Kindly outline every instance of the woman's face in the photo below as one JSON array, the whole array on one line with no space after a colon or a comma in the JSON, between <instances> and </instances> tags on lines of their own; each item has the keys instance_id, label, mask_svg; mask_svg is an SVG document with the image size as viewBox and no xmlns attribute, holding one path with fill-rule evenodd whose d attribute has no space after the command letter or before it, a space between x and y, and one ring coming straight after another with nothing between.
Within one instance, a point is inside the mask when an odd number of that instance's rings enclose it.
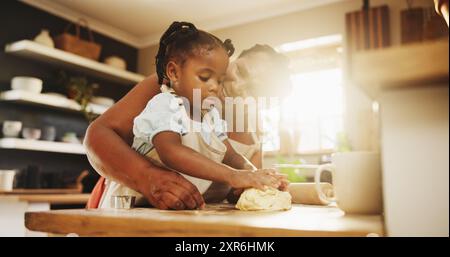
<instances>
[{"instance_id":1,"label":"woman's face","mask_svg":"<svg viewBox=\"0 0 450 257\"><path fill-rule=\"evenodd\" d=\"M273 71L275 71L279 68L270 60L270 56L262 52L257 53L253 53L237 59L229 64L226 78L224 82L224 91L227 96L240 96L244 97L251 96L255 97L262 96L274 96L278 94L277 90L279 81L276 76L273 75Z\"/></svg>"}]
</instances>

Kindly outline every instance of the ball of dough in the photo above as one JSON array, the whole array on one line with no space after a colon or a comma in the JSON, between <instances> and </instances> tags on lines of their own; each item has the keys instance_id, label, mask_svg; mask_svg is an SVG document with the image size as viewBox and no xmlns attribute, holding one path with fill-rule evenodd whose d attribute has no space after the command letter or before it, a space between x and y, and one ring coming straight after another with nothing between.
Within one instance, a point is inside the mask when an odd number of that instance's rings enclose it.
<instances>
[{"instance_id":1,"label":"ball of dough","mask_svg":"<svg viewBox=\"0 0 450 257\"><path fill-rule=\"evenodd\" d=\"M251 188L245 190L241 195L235 207L241 210L249 211L256 210L287 210L291 209L291 195L287 192L280 191L276 189L272 188L267 189L264 191L257 189Z\"/></svg>"}]
</instances>

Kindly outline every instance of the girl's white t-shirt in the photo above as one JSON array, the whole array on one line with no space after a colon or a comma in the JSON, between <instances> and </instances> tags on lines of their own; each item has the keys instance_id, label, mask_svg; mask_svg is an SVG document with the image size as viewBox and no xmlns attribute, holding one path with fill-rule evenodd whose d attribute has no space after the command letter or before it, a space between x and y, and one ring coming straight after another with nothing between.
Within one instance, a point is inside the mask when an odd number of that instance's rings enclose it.
<instances>
[{"instance_id":1,"label":"girl's white t-shirt","mask_svg":"<svg viewBox=\"0 0 450 257\"><path fill-rule=\"evenodd\" d=\"M163 92L153 97L147 104L143 111L134 119L133 130L134 138L132 148L142 154L147 154L153 147L152 140L154 136L163 131L171 131L179 134L182 136L190 132L200 132L203 139L207 144L211 144L211 136L213 132L222 141L227 138L227 126L225 120L221 119L217 108L213 108L203 117L207 117L212 122L207 122L205 119L201 122L191 120L187 114L184 104L181 98L169 92Z\"/></svg>"}]
</instances>

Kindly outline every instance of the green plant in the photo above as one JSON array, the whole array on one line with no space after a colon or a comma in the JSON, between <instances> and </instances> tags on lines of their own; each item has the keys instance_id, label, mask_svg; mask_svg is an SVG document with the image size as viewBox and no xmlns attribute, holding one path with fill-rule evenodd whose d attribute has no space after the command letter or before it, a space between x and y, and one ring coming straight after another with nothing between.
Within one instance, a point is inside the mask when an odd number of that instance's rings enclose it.
<instances>
[{"instance_id":1,"label":"green plant","mask_svg":"<svg viewBox=\"0 0 450 257\"><path fill-rule=\"evenodd\" d=\"M63 71L61 71L58 79L58 83L63 85L66 89L67 94L68 98L72 99L79 103L81 108L81 111L89 122L93 121L95 119L96 115L89 111L87 107L92 97L96 91L98 89L99 85L95 83L89 83L85 77L77 76L78 77L69 76Z\"/></svg>"},{"instance_id":2,"label":"green plant","mask_svg":"<svg viewBox=\"0 0 450 257\"><path fill-rule=\"evenodd\" d=\"M277 169L279 172L288 175L287 179L291 182L306 182L307 180L305 176L303 175L299 175L297 171L300 169L293 167L281 167ZM285 159L280 155L278 155L277 158L277 163L280 164L290 164L295 165L302 164L302 160L296 159L292 161L288 161Z\"/></svg>"}]
</instances>

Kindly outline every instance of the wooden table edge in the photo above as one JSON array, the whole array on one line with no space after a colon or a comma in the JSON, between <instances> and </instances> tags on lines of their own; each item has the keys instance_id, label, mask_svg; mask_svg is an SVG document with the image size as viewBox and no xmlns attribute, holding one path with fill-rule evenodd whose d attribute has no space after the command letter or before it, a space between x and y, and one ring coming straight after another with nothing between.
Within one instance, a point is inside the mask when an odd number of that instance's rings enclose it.
<instances>
[{"instance_id":1,"label":"wooden table edge","mask_svg":"<svg viewBox=\"0 0 450 257\"><path fill-rule=\"evenodd\" d=\"M372 235L375 236L385 236L381 223L379 231L355 230L331 230L327 231L321 230L301 230L280 228L258 227L253 227L240 225L222 224L207 224L196 222L149 220L136 218L141 222L133 222L125 223L128 219L113 217L96 216L86 217L82 217L72 214L57 214L45 212L27 212L25 215L25 226L29 229L35 231L39 231L57 234L66 234L73 233L83 236L105 236L114 237L118 236L141 237L244 237L317 237L321 236L330 237L364 237ZM95 227L102 229L93 229L88 227L95 223ZM142 227L155 227L151 231ZM69 229L75 227L76 231Z\"/></svg>"}]
</instances>

